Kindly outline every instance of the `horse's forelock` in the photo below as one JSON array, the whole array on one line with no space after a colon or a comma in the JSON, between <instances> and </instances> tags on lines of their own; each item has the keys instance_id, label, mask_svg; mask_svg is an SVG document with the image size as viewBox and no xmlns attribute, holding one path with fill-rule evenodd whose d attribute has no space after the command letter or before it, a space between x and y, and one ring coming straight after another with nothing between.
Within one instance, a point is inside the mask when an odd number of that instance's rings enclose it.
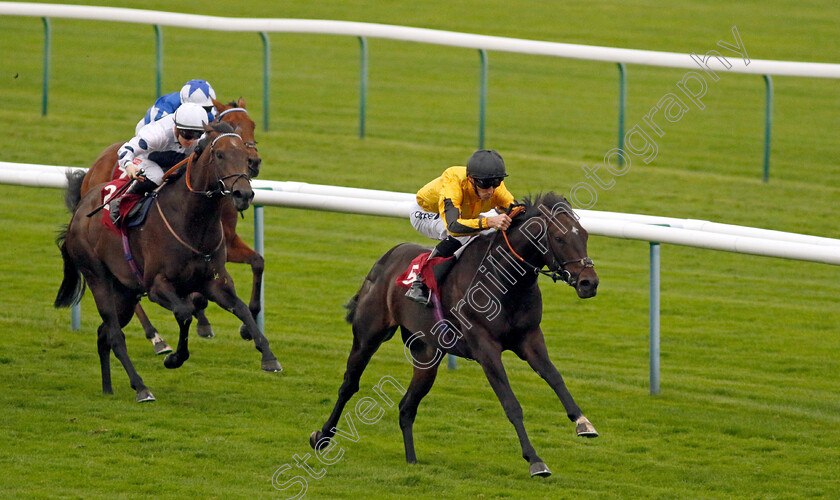
<instances>
[{"instance_id":1,"label":"horse's forelock","mask_svg":"<svg viewBox=\"0 0 840 500\"><path fill-rule=\"evenodd\" d=\"M231 133L235 132L234 128L229 123L216 121L205 126L206 133L203 135L196 148L195 153L197 157L201 156L204 150L211 144L213 139L212 135L216 133L220 134L225 133Z\"/></svg>"}]
</instances>

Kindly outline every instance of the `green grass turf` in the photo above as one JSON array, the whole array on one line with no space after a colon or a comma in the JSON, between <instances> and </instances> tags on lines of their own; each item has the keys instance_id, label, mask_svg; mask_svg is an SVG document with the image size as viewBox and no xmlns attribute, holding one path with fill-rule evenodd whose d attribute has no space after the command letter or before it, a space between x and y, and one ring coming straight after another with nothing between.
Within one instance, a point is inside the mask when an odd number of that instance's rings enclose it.
<instances>
[{"instance_id":1,"label":"green grass turf","mask_svg":"<svg viewBox=\"0 0 840 500\"><path fill-rule=\"evenodd\" d=\"M306 498L836 498L840 487L840 342L838 336L840 277L837 267L671 246L662 247L662 394L648 396L647 331L648 244L593 236L588 247L602 281L597 298L580 301L569 288L543 281L546 342L573 395L602 435L596 440L578 439L552 391L523 362L506 353L504 360L533 444L555 474L547 480L529 479L513 430L477 364L460 361L456 371L441 370L436 386L421 405L415 427L418 465L405 465L395 406L372 426L355 421L359 441L339 441L346 454L319 479L309 477ZM158 402L138 406L119 363L112 361L115 396L101 396L95 339L98 316L89 293L83 302L82 330L69 331L69 312L51 308L61 275L61 260L52 240L68 218L59 190L0 186L0 441L0 497L97 498L164 496L175 498L287 498L294 493L272 488L272 473L310 450L306 440L331 411L352 339L342 308L378 256L400 241L426 242L404 220L277 208L266 208L266 334L286 371L279 375L262 374L254 347L238 338L236 318L211 305L217 338L192 340L192 358L178 371L165 370L134 322L125 329L130 354ZM272 34L271 128L257 133L265 178L412 192L449 165L463 163L477 144L478 58L476 51L371 39L367 138L358 140L358 41L348 37ZM694 108L659 139L659 155L647 166L637 158L611 190L599 190L596 209L694 218L833 237L840 235L835 199L840 195L838 120L840 81L776 77L770 184L761 183L764 87L760 77L725 73L709 89L703 111ZM214 15L347 19L546 40L690 53L711 50L736 24L751 58L837 62L836 28L840 15L830 2L679 2L670 6L648 1L565 4L549 2L251 2L233 8L229 2L207 1L199 12ZM154 98L154 38L151 26L53 19L49 115L40 117L42 29L39 19L0 17L0 94L3 98L0 160L87 167L106 144L130 138L135 123ZM491 53L486 145L502 152L511 173L509 188L518 195L552 189L563 192L584 179L581 164L595 165L616 142L617 69L613 64ZM164 28L164 88L170 92L196 76L211 80L222 100L245 96L254 119L262 125L262 62L258 35ZM628 130L685 74L684 70L628 66ZM375 396L372 386L387 375L407 386L411 372L398 341L383 345L361 380L359 397ZM177 341L171 314L153 305L146 309L169 342ZM250 272L242 266L229 267L242 295L250 288ZM252 242L252 212L241 223L241 234ZM171 2L149 1L143 8L173 10Z\"/></svg>"}]
</instances>

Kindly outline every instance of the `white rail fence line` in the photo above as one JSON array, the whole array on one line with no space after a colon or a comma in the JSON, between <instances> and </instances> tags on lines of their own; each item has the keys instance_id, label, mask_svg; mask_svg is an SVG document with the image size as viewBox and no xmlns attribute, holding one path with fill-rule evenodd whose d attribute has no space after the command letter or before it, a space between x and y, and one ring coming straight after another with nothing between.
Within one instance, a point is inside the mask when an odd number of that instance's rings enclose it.
<instances>
[{"instance_id":1,"label":"white rail fence line","mask_svg":"<svg viewBox=\"0 0 840 500\"><path fill-rule=\"evenodd\" d=\"M699 69L710 75L716 81L715 71L762 75L766 86L763 180L769 182L773 90L772 75L840 79L840 64L750 59L735 25L731 29L735 44L719 40L716 45L742 57L744 65L732 65L715 49L702 55L562 43L361 22L300 19L264 19L221 17L123 8L15 2L0 2L0 15L41 17L44 23L45 35L42 114L46 116L48 99L50 18L63 18L154 25L156 36L157 95L162 95L162 37L160 26L165 26L233 32L253 32L261 35L263 46L263 117L265 130L269 129L270 71L270 50L268 33L297 33L356 36L360 43L360 90L359 137L365 137L365 125L367 82L367 37L458 47L479 50L481 65L481 81L479 87L478 149L484 149L488 65L487 51L493 51L617 63L619 70L618 150L623 150L628 140L625 136L626 64L692 69L684 78L692 77L698 82L706 82Z\"/></svg>"},{"instance_id":2,"label":"white rail fence line","mask_svg":"<svg viewBox=\"0 0 840 500\"><path fill-rule=\"evenodd\" d=\"M840 239L829 238L696 220L587 210L577 210L581 224L592 234L611 237L646 241L650 242L650 394L659 394L659 308L660 244L665 243L739 253L840 265ZM263 254L263 206L279 206L337 212L406 218L415 198L415 194L284 181L253 180L254 197L255 250ZM68 170L87 170L82 168L0 162L0 184L61 188L67 185L66 174ZM71 316L74 329L79 329L80 317L77 307Z\"/></svg>"},{"instance_id":3,"label":"white rail fence line","mask_svg":"<svg viewBox=\"0 0 840 500\"><path fill-rule=\"evenodd\" d=\"M0 14L5 15L81 19L158 25L221 31L303 33L371 37L494 51L573 58L586 60L694 69L698 68L697 63L683 53L616 48L530 40L362 22L297 19L255 19L198 15L123 8L15 2L0 2ZM740 73L829 78L840 78L840 64L780 61L751 59L749 66L734 66L727 71Z\"/></svg>"}]
</instances>

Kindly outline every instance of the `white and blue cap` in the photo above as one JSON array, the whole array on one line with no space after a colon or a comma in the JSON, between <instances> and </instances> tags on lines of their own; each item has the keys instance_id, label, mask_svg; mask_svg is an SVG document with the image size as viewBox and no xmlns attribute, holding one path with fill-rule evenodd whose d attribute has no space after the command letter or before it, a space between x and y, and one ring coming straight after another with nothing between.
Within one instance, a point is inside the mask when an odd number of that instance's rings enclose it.
<instances>
[{"instance_id":1,"label":"white and blue cap","mask_svg":"<svg viewBox=\"0 0 840 500\"><path fill-rule=\"evenodd\" d=\"M194 79L187 82L182 88L180 92L180 99L182 104L189 103L194 103L204 107L213 106L213 100L217 97L212 87L207 81L199 79Z\"/></svg>"}]
</instances>

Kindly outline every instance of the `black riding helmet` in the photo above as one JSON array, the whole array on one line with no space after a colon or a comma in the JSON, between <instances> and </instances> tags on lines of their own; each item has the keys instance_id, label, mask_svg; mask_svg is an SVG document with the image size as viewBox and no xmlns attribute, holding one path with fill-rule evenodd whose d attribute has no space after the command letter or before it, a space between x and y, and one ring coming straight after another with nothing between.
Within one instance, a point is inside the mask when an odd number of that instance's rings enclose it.
<instances>
[{"instance_id":1,"label":"black riding helmet","mask_svg":"<svg viewBox=\"0 0 840 500\"><path fill-rule=\"evenodd\" d=\"M504 161L497 151L493 150L477 150L470 158L467 163L467 175L477 179L497 179L507 177Z\"/></svg>"}]
</instances>

